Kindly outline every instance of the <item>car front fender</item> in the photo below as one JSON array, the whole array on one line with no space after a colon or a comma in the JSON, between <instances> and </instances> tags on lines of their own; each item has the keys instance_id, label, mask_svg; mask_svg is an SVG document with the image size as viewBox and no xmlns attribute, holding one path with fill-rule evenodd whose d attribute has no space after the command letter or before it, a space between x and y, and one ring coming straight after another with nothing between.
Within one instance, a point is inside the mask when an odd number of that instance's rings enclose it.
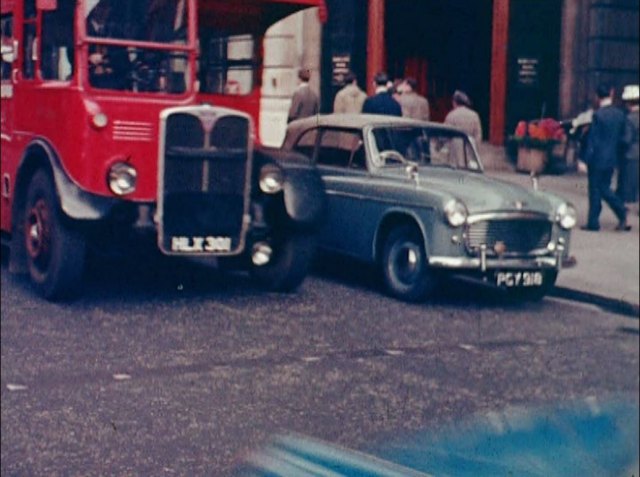
<instances>
[{"instance_id":1,"label":"car front fender","mask_svg":"<svg viewBox=\"0 0 640 477\"><path fill-rule=\"evenodd\" d=\"M286 151L261 149L255 152L258 156L257 163L259 167L267 163L276 163L281 169L284 177L283 190L283 200L287 215L294 223L306 227L316 228L322 224L325 217L327 205L324 184L318 171L308 158L299 154Z\"/></svg>"}]
</instances>

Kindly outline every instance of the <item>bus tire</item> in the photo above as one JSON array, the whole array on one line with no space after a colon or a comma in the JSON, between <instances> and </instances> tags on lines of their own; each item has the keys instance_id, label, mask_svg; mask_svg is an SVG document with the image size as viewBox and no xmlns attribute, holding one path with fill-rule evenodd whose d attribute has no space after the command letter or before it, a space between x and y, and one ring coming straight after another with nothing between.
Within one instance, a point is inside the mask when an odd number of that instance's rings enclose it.
<instances>
[{"instance_id":1,"label":"bus tire","mask_svg":"<svg viewBox=\"0 0 640 477\"><path fill-rule=\"evenodd\" d=\"M57 201L55 189L51 176L41 168L33 175L28 189L24 216L23 231L29 275L32 283L40 295L52 301L71 297L79 291L86 256L86 242L80 232L69 227Z\"/></svg>"},{"instance_id":2,"label":"bus tire","mask_svg":"<svg viewBox=\"0 0 640 477\"><path fill-rule=\"evenodd\" d=\"M296 231L288 231L286 235L277 238L272 245L273 249L271 260L267 264L260 266L252 265L251 272L253 278L260 287L269 291L284 292L294 291L300 286L307 274L314 256L316 248L316 238L313 234Z\"/></svg>"}]
</instances>

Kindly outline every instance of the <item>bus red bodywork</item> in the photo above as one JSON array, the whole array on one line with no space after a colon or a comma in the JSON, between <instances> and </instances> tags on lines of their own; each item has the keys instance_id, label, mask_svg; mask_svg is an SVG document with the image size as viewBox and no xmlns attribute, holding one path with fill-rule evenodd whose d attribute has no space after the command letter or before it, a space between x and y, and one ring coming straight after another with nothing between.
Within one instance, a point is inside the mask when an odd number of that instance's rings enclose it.
<instances>
[{"instance_id":1,"label":"bus red bodywork","mask_svg":"<svg viewBox=\"0 0 640 477\"><path fill-rule=\"evenodd\" d=\"M25 272L24 255L34 254L26 237L26 250L19 235L29 233L22 230L30 182L36 170L45 170L51 179L62 216L80 224L99 223L119 212L141 214L140 210L131 211L131 204L139 205L152 214L157 200L159 114L167 108L192 105L202 101L246 112L257 125L259 113L262 40L266 29L275 22L301 9L323 5L323 0L170 0L166 2L149 0L148 4L170 4L174 10L184 2L184 18L175 22L175 31L183 32L175 39L144 38L141 34L123 33L101 36L88 31L91 7L98 0L2 0L2 106L1 110L2 172L1 225L4 243L12 243L11 268ZM202 70L201 34L207 34L212 46L226 45L230 36L250 37L254 54L250 61L250 88L241 94L223 89L221 82L230 72L229 66L213 64L213 89L204 92L200 78ZM95 51L108 50L121 53L132 69L128 74L125 87L106 87L91 75L98 69L92 62ZM120 8L125 16L121 24L137 26L148 18L139 14L143 0L111 0L114 10ZM162 58L156 70L142 64L147 58ZM46 245L37 241L35 224L33 245L40 253ZM32 219L36 222L47 219L36 211ZM133 191L126 191L127 181L136 183ZM119 190L119 179L125 187Z\"/></svg>"}]
</instances>

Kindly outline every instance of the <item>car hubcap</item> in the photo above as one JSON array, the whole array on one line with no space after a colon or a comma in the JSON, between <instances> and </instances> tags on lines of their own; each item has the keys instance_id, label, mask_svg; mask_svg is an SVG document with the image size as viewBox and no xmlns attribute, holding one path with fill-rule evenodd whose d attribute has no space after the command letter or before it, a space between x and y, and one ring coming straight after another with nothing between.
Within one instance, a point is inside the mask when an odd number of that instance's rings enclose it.
<instances>
[{"instance_id":1,"label":"car hubcap","mask_svg":"<svg viewBox=\"0 0 640 477\"><path fill-rule=\"evenodd\" d=\"M48 209L44 200L39 199L29 211L25 225L25 232L27 253L36 267L42 270L48 265L50 257L51 227L49 213Z\"/></svg>"},{"instance_id":2,"label":"car hubcap","mask_svg":"<svg viewBox=\"0 0 640 477\"><path fill-rule=\"evenodd\" d=\"M399 246L393 258L393 269L398 279L405 284L410 284L416 281L420 273L420 252L419 247L415 244L407 243Z\"/></svg>"}]
</instances>

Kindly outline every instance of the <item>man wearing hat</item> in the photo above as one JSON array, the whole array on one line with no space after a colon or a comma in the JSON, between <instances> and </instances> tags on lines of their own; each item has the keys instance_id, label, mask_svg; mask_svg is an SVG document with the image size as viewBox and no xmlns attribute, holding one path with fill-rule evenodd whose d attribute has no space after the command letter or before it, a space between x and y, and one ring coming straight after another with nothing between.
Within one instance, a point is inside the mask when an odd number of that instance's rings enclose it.
<instances>
[{"instance_id":1,"label":"man wearing hat","mask_svg":"<svg viewBox=\"0 0 640 477\"><path fill-rule=\"evenodd\" d=\"M362 113L398 116L402 116L402 110L400 105L392 96L388 88L389 79L386 73L381 72L375 75L374 82L376 87L374 95L367 98L363 104Z\"/></svg>"},{"instance_id":2,"label":"man wearing hat","mask_svg":"<svg viewBox=\"0 0 640 477\"><path fill-rule=\"evenodd\" d=\"M623 138L623 153L621 158L618 182L617 195L625 202L634 202L638 201L639 176L639 133L640 85L628 85L623 88L622 98L628 110Z\"/></svg>"},{"instance_id":3,"label":"man wearing hat","mask_svg":"<svg viewBox=\"0 0 640 477\"><path fill-rule=\"evenodd\" d=\"M453 110L449 112L445 118L444 123L462 130L474 138L477 145L482 141L482 128L479 116L475 111L471 109L471 102L467 94L460 90L456 90L453 95L452 100L453 106Z\"/></svg>"}]
</instances>

